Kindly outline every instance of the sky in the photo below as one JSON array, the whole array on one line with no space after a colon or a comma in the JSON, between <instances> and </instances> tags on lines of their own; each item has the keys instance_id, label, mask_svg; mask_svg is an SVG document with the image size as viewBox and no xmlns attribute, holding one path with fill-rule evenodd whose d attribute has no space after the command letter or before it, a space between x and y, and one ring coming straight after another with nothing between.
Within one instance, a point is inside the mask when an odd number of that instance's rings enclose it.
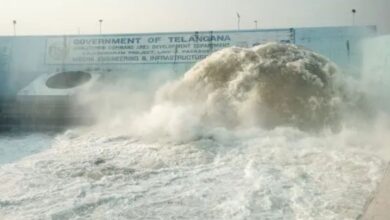
<instances>
[{"instance_id":1,"label":"sky","mask_svg":"<svg viewBox=\"0 0 390 220\"><path fill-rule=\"evenodd\" d=\"M237 30L237 11L240 15L240 29L255 29L255 20L258 20L258 29L301 27L336 26L353 25L352 9L356 9L355 25L377 25L380 33L390 34L390 0L0 0L0 35L13 35L13 26L12 21L16 20L16 35L52 35L75 34L94 34L99 33L99 19L103 19L102 28L102 33L136 33L186 31L233 30Z\"/></svg>"}]
</instances>

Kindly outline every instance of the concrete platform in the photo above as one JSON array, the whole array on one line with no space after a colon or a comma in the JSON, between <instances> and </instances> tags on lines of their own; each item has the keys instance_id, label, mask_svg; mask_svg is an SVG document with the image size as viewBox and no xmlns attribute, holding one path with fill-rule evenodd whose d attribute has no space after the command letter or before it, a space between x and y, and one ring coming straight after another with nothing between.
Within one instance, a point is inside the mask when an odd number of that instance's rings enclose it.
<instances>
[{"instance_id":1,"label":"concrete platform","mask_svg":"<svg viewBox=\"0 0 390 220\"><path fill-rule=\"evenodd\" d=\"M390 220L390 163L387 168L386 173L378 188L377 192L372 200L369 204L361 220Z\"/></svg>"}]
</instances>

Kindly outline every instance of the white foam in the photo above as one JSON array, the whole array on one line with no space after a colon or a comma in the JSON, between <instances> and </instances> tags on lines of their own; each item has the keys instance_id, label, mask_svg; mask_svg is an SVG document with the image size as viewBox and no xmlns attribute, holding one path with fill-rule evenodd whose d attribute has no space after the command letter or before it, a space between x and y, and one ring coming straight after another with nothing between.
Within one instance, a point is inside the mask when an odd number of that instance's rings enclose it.
<instances>
[{"instance_id":1,"label":"white foam","mask_svg":"<svg viewBox=\"0 0 390 220\"><path fill-rule=\"evenodd\" d=\"M384 162L377 157L368 155L363 149L348 144L355 136L345 138L342 134L310 135L292 128L280 128L275 130L249 130L234 134L227 131L216 131L212 139L203 139L182 144L145 143L127 136L105 136L96 131L80 134L76 131L70 132L57 138L55 144L47 151L31 156L13 164L7 164L0 167L0 213L4 216L19 219L39 219L43 218L64 219L79 219L113 218L122 219L169 218L240 219L282 219L354 219L361 214L369 196L373 193L384 169Z\"/></svg>"}]
</instances>

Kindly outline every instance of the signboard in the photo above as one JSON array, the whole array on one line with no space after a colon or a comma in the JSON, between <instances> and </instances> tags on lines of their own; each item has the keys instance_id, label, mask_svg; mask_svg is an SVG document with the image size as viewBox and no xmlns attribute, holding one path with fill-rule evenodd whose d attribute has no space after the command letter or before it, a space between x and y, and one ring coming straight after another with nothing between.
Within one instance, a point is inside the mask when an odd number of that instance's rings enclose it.
<instances>
[{"instance_id":1,"label":"signboard","mask_svg":"<svg viewBox=\"0 0 390 220\"><path fill-rule=\"evenodd\" d=\"M47 38L46 43L46 56L45 60L46 64L143 64L166 63L172 64L177 63L192 63L202 59L214 51L231 46L250 47L270 41L292 43L293 34L290 29L283 29L281 30L264 31L218 32L198 32L176 33L120 35L104 35L82 36L54 37Z\"/></svg>"}]
</instances>

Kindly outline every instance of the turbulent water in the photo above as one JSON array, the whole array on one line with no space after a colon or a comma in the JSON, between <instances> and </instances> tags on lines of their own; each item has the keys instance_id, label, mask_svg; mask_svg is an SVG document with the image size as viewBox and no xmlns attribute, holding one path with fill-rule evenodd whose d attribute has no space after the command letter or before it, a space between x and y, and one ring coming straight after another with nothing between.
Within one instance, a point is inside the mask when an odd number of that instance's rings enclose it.
<instances>
[{"instance_id":1,"label":"turbulent water","mask_svg":"<svg viewBox=\"0 0 390 220\"><path fill-rule=\"evenodd\" d=\"M53 138L33 135L23 141L26 146L41 144L40 152L18 160L5 160L0 167L0 218L9 219L355 219L360 216L382 177L389 153L386 149L390 127L390 120L385 112L377 117L371 116L370 123L353 123L345 117L346 112L352 113L353 108L360 105L359 99L350 97L362 96L347 90L342 74L334 64L318 54L292 45L268 44L249 49L229 48L215 53L196 65L182 78L162 86L146 104L140 98L148 95L125 96L131 105L111 110L102 107L96 114L100 121L95 127L73 129ZM113 102L114 93L100 90L98 98L82 97L84 101L104 100L104 94ZM5 138L1 145L12 145L13 141ZM134 108L140 101L146 108ZM117 107L118 102L109 104Z\"/></svg>"},{"instance_id":2,"label":"turbulent water","mask_svg":"<svg viewBox=\"0 0 390 220\"><path fill-rule=\"evenodd\" d=\"M230 48L217 52L207 59L199 63L185 75L184 79L166 87L161 92L163 101L173 101L175 105L190 105L192 110L196 105L200 109L202 116L202 124L206 123L226 127L251 126L274 127L280 125L292 125L300 128L311 129L333 124L337 118L338 107L344 95L337 81L337 69L335 65L325 58L315 53L293 45L273 44L267 44L248 49L244 48Z\"/></svg>"}]
</instances>

